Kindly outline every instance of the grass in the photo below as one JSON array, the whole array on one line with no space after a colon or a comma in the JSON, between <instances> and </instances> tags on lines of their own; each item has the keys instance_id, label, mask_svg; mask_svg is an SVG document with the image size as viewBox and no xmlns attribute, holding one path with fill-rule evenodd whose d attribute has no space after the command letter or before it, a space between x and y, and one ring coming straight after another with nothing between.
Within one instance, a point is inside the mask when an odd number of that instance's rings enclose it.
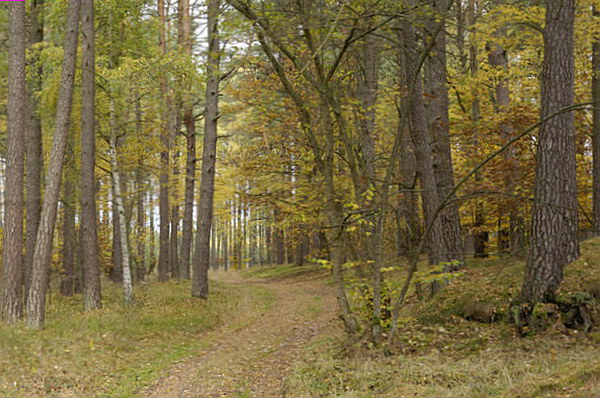
<instances>
[{"instance_id":1,"label":"grass","mask_svg":"<svg viewBox=\"0 0 600 398\"><path fill-rule=\"evenodd\" d=\"M265 289L255 286L236 286L213 284L210 300L202 301L189 297L189 282L172 281L168 283L141 285L135 289L136 301L131 307L124 305L120 288L109 282L105 283L103 309L87 314L80 312L80 298L68 298L52 295L48 308L46 329L42 331L31 331L20 325L12 327L0 326L0 396L13 397L53 396L120 397L134 396L135 392L157 376L175 361L188 357L211 343L203 333L227 323L227 327L241 329L249 324L274 303L274 297Z\"/></svg>"},{"instance_id":2,"label":"grass","mask_svg":"<svg viewBox=\"0 0 600 398\"><path fill-rule=\"evenodd\" d=\"M581 329L568 329L560 322L553 323L546 331L520 338L513 324L506 324L507 307L519 291L523 279L524 263L512 258L469 260L465 271L433 299L419 300L412 294L402 312L397 345L375 348L364 343L351 345L341 336L322 339L306 350L303 360L296 365L286 383L286 390L297 392L292 396L305 397L503 397L600 397L600 332L595 329L586 334ZM558 294L563 297L586 297L598 323L598 300L600 285L600 238L581 243L581 258L565 269L565 279Z\"/></svg>"},{"instance_id":3,"label":"grass","mask_svg":"<svg viewBox=\"0 0 600 398\"><path fill-rule=\"evenodd\" d=\"M316 264L308 264L300 266L292 264L287 264L283 265L273 265L252 267L244 271L242 275L246 278L254 278L280 280L289 279L296 279L300 278L305 279L316 278L320 278L331 273L320 265Z\"/></svg>"}]
</instances>

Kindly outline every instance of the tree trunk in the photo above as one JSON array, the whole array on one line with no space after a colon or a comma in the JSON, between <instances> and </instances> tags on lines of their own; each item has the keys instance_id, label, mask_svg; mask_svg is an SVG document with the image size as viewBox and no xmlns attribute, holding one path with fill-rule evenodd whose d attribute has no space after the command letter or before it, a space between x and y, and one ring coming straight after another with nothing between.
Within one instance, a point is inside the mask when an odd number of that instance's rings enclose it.
<instances>
[{"instance_id":1,"label":"tree trunk","mask_svg":"<svg viewBox=\"0 0 600 398\"><path fill-rule=\"evenodd\" d=\"M436 36L429 56L425 65L425 90L429 99L427 111L429 116L434 158L434 170L439 200L443 200L452 190L454 186L454 175L451 154L450 131L448 111L449 102L448 95L446 56L446 34L443 27ZM443 236L445 248L443 255L446 260L464 260L460 221L456 201L450 201L439 214L443 227ZM431 21L431 25L444 24L447 14L447 0L435 0L434 9L438 16Z\"/></svg>"},{"instance_id":2,"label":"tree trunk","mask_svg":"<svg viewBox=\"0 0 600 398\"><path fill-rule=\"evenodd\" d=\"M159 252L158 275L159 281L163 282L169 280L170 260L169 250L170 244L170 238L169 233L170 229L169 216L170 207L169 194L169 183L170 161L169 151L170 149L170 138L171 134L169 118L170 112L170 101L168 98L168 88L166 76L161 79L161 93L167 109L163 111L163 124L161 134L161 142L163 147L160 156L161 160L160 165L159 221L160 225L159 236ZM165 24L166 20L164 0L158 0L159 26L159 43L163 56L167 55Z\"/></svg>"},{"instance_id":3,"label":"tree trunk","mask_svg":"<svg viewBox=\"0 0 600 398\"><path fill-rule=\"evenodd\" d=\"M46 180L46 188L36 242L33 260L31 289L27 302L27 325L31 328L43 328L45 319L45 301L48 284L49 268L51 259L52 241L56 219L57 208L60 190L64 155L71 112L77 50L79 15L81 0L69 0L62 71L59 90L55 126L55 131Z\"/></svg>"},{"instance_id":4,"label":"tree trunk","mask_svg":"<svg viewBox=\"0 0 600 398\"><path fill-rule=\"evenodd\" d=\"M124 203L121 190L122 188L121 176L118 163L117 152L117 135L116 126L114 122L116 120L114 98L111 92L110 104L111 122L111 130L109 154L111 167L112 185L113 196L117 211L116 213L118 221L119 228L117 232L121 246L119 249L122 254L122 277L124 292L124 299L126 303L130 303L133 299L132 282L132 276L131 272L129 250Z\"/></svg>"},{"instance_id":5,"label":"tree trunk","mask_svg":"<svg viewBox=\"0 0 600 398\"><path fill-rule=\"evenodd\" d=\"M27 177L26 182L26 234L24 267L25 301L29 290L31 275L31 269L36 236L40 218L41 206L41 185L43 166L42 127L39 113L37 92L41 90L43 69L40 62L34 78L29 88L29 98L30 116L27 139L26 160ZM44 0L33 0L31 4L30 15L29 42L30 48L44 40L43 30L43 15L42 8Z\"/></svg>"},{"instance_id":6,"label":"tree trunk","mask_svg":"<svg viewBox=\"0 0 600 398\"><path fill-rule=\"evenodd\" d=\"M186 130L187 149L185 187L184 200L184 210L182 231L181 248L180 276L184 279L190 279L191 255L193 220L194 197L196 166L196 132L195 119L193 113L193 105L190 95L184 94L183 103L183 117ZM180 42L188 56L192 57L191 22L189 4L189 0L179 0L179 7L178 11L180 24L180 30L179 34Z\"/></svg>"},{"instance_id":7,"label":"tree trunk","mask_svg":"<svg viewBox=\"0 0 600 398\"><path fill-rule=\"evenodd\" d=\"M530 303L555 301L556 291L563 278L563 267L576 259L579 255L577 197L574 118L573 112L564 112L552 117L555 113L574 104L574 41L573 37L575 4L573 0L547 0L546 22L544 34L544 56L541 79L541 120L551 117L541 125L538 138L534 203L530 249L525 278L522 291L522 301Z\"/></svg>"},{"instance_id":8,"label":"tree trunk","mask_svg":"<svg viewBox=\"0 0 600 398\"><path fill-rule=\"evenodd\" d=\"M81 189L80 198L81 212L80 239L82 258L83 301L85 312L101 308L101 287L98 257L96 200L95 153L96 144L95 137L95 40L94 17L94 1L85 1L82 5L81 11L82 25L82 80L81 85L82 95L81 122Z\"/></svg>"},{"instance_id":9,"label":"tree trunk","mask_svg":"<svg viewBox=\"0 0 600 398\"><path fill-rule=\"evenodd\" d=\"M214 187L217 139L218 107L220 75L220 44L218 32L218 24L220 0L208 0L207 20L208 32L207 74L205 121L200 191L197 240L196 257L194 263L194 269L192 281L192 297L208 298L209 291L208 280L208 272L210 256L210 236L213 214Z\"/></svg>"},{"instance_id":10,"label":"tree trunk","mask_svg":"<svg viewBox=\"0 0 600 398\"><path fill-rule=\"evenodd\" d=\"M594 220L594 225L595 235L600 236L600 39L596 39L593 43L592 48L592 63L593 67L592 88L592 101L594 102L593 121L593 198ZM594 8L593 14L596 19L600 19L600 12Z\"/></svg>"},{"instance_id":11,"label":"tree trunk","mask_svg":"<svg viewBox=\"0 0 600 398\"><path fill-rule=\"evenodd\" d=\"M446 259L444 239L444 231L441 219L436 214L439 204L439 198L437 194L434 168L432 147L431 143L433 138L428 131L422 92L421 77L417 70L417 61L416 40L414 28L407 26L402 29L407 54L406 73L407 78L412 80L412 88L410 92L409 126L415 147L415 158L418 165L417 174L420 184L422 204L426 227L430 232L426 238L429 243L428 248L429 264L436 265Z\"/></svg>"},{"instance_id":12,"label":"tree trunk","mask_svg":"<svg viewBox=\"0 0 600 398\"><path fill-rule=\"evenodd\" d=\"M69 131L68 146L65 158L65 162L66 170L63 183L63 232L62 265L62 278L60 288L60 293L64 296L73 296L75 290L76 274L76 251L77 243L75 219L76 215L76 200L75 183L77 172L75 168L74 149L74 139L73 132Z\"/></svg>"},{"instance_id":13,"label":"tree trunk","mask_svg":"<svg viewBox=\"0 0 600 398\"><path fill-rule=\"evenodd\" d=\"M25 29L26 15L24 3L9 4L9 54L8 77L8 102L7 111L8 115L7 136L5 207L5 218L3 240L2 290L0 315L7 324L14 324L21 318L23 309L22 289L23 261L22 255L23 245L24 171L25 141L24 137L27 125L26 113L27 109L26 66L25 60L26 44L26 33Z\"/></svg>"}]
</instances>

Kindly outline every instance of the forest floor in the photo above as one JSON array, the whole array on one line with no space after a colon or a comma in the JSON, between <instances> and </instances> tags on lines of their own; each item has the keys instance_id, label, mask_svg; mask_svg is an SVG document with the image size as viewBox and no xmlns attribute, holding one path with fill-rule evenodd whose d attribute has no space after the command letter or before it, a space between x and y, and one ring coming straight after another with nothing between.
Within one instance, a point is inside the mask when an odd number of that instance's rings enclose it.
<instances>
[{"instance_id":1,"label":"forest floor","mask_svg":"<svg viewBox=\"0 0 600 398\"><path fill-rule=\"evenodd\" d=\"M306 347L324 336L341 335L341 324L336 315L335 298L332 289L321 280L311 278L279 279L264 280L255 278L245 279L238 273L221 271L211 273L212 278L219 282L231 285L258 285L270 291L276 299L275 304L252 324L240 330L232 329L225 325L204 337L216 343L200 351L198 355L176 364L152 385L139 392L139 396L152 397L281 397L294 394L286 391L285 380L289 370L301 357Z\"/></svg>"}]
</instances>

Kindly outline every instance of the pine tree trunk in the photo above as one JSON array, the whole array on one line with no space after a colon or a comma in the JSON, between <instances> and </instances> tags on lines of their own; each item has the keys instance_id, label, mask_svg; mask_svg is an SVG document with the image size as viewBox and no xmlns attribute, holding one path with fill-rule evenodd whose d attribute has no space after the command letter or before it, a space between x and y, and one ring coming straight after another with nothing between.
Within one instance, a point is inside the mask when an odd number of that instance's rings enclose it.
<instances>
[{"instance_id":1,"label":"pine tree trunk","mask_svg":"<svg viewBox=\"0 0 600 398\"><path fill-rule=\"evenodd\" d=\"M36 236L40 218L41 206L41 185L43 166L42 127L38 107L37 91L41 90L43 69L40 63L33 81L30 85L29 101L30 117L28 129L26 155L26 168L27 172L26 187L26 234L24 267L25 303L29 289L31 277L31 269ZM29 46L31 47L43 41L43 17L42 8L44 0L32 0L30 11Z\"/></svg>"},{"instance_id":2,"label":"pine tree trunk","mask_svg":"<svg viewBox=\"0 0 600 398\"><path fill-rule=\"evenodd\" d=\"M434 39L434 43L431 49L431 53L425 65L425 90L429 99L427 110L429 117L434 159L434 170L439 201L443 200L452 190L454 186L454 177L451 153L450 130L448 110L449 104L447 78L446 53L446 34L443 27ZM463 261L464 257L460 221L456 201L450 201L440 213L443 230L444 247L443 257L444 261L451 260ZM433 7L438 16L432 19L431 25L445 24L444 20L447 15L448 0L436 0Z\"/></svg>"},{"instance_id":3,"label":"pine tree trunk","mask_svg":"<svg viewBox=\"0 0 600 398\"><path fill-rule=\"evenodd\" d=\"M551 118L542 124L539 131L536 167L534 206L532 220L532 230L530 250L522 293L522 301L530 303L555 301L556 291L563 278L563 267L579 257L578 224L574 116L573 112L563 112ZM574 16L575 4L573 0L547 0L546 22L544 34L544 56L541 79L541 120L546 119L562 109L574 105Z\"/></svg>"},{"instance_id":4,"label":"pine tree trunk","mask_svg":"<svg viewBox=\"0 0 600 398\"><path fill-rule=\"evenodd\" d=\"M26 132L27 122L26 116L27 106L26 68L25 58L26 44L26 33L25 29L26 15L24 3L14 3L9 5L9 53L8 76L8 102L7 111L8 115L6 161L5 218L3 238L2 266L2 283L0 316L8 324L14 324L21 318L23 310L22 288L23 262L22 254L23 246L24 170L25 143L24 137Z\"/></svg>"},{"instance_id":5,"label":"pine tree trunk","mask_svg":"<svg viewBox=\"0 0 600 398\"><path fill-rule=\"evenodd\" d=\"M79 15L81 0L69 0L62 71L59 90L55 126L55 131L46 180L46 187L36 242L33 260L31 288L27 301L27 327L39 329L44 327L45 319L45 301L48 284L49 272L52 248L52 241L56 219L65 150L71 111L77 50Z\"/></svg>"},{"instance_id":6,"label":"pine tree trunk","mask_svg":"<svg viewBox=\"0 0 600 398\"><path fill-rule=\"evenodd\" d=\"M170 256L169 252L170 244L170 228L169 215L170 209L169 190L170 156L169 154L171 133L169 120L170 110L170 101L168 97L168 88L166 76L161 79L161 93L167 109L163 113L163 124L161 134L161 142L163 147L160 156L160 172L159 213L159 252L158 275L159 281L163 282L169 280L170 263ZM159 43L163 56L167 55L165 24L166 20L164 0L158 0L158 11L160 20L159 35Z\"/></svg>"},{"instance_id":7,"label":"pine tree trunk","mask_svg":"<svg viewBox=\"0 0 600 398\"><path fill-rule=\"evenodd\" d=\"M592 101L594 102L593 121L593 133L592 137L593 147L593 197L594 219L594 225L595 235L600 236L600 39L596 39L593 43L592 48L592 62L593 68L592 85ZM594 17L600 21L600 11L594 9Z\"/></svg>"},{"instance_id":8,"label":"pine tree trunk","mask_svg":"<svg viewBox=\"0 0 600 398\"><path fill-rule=\"evenodd\" d=\"M220 0L208 0L207 22L208 30L207 76L205 122L201 176L198 223L196 257L194 263L194 271L192 277L192 296L207 299L209 294L208 273L210 258L210 236L213 214L215 168L216 164L217 133L220 73L220 44L218 32L218 21L220 9Z\"/></svg>"},{"instance_id":9,"label":"pine tree trunk","mask_svg":"<svg viewBox=\"0 0 600 398\"><path fill-rule=\"evenodd\" d=\"M77 241L75 220L76 214L76 210L75 183L77 171L75 168L75 162L73 150L74 146L74 141L73 132L69 131L68 146L65 158L65 164L66 170L63 183L63 238L62 261L62 278L60 288L60 293L64 296L73 296L75 290L76 274L76 253Z\"/></svg>"},{"instance_id":10,"label":"pine tree trunk","mask_svg":"<svg viewBox=\"0 0 600 398\"><path fill-rule=\"evenodd\" d=\"M183 117L186 130L187 149L186 166L185 191L184 196L184 210L182 231L181 248L180 276L184 279L190 279L191 255L193 220L194 194L195 186L196 162L196 128L191 97L185 94L183 100L184 113ZM179 0L179 7L178 11L180 23L180 30L179 37L186 54L191 57L193 48L191 37L191 22L189 6L189 0Z\"/></svg>"},{"instance_id":11,"label":"pine tree trunk","mask_svg":"<svg viewBox=\"0 0 600 398\"><path fill-rule=\"evenodd\" d=\"M417 171L421 192L421 198L426 227L430 232L426 238L429 243L428 248L429 264L436 265L446 259L444 235L445 232L440 217L435 217L439 204L439 199L437 194L432 147L431 143L433 139L428 130L422 93L422 87L420 74L415 74L417 65L416 39L414 29L406 25L403 29L403 36L407 54L406 73L407 79L414 79L410 93L409 126L415 147L415 158L418 165Z\"/></svg>"},{"instance_id":12,"label":"pine tree trunk","mask_svg":"<svg viewBox=\"0 0 600 398\"><path fill-rule=\"evenodd\" d=\"M81 189L80 196L81 214L80 235L84 310L89 311L101 308L101 287L98 257L96 201L95 152L96 145L95 136L95 50L94 1L85 1L81 6L82 30L82 78L81 87L82 93L81 122Z\"/></svg>"}]
</instances>

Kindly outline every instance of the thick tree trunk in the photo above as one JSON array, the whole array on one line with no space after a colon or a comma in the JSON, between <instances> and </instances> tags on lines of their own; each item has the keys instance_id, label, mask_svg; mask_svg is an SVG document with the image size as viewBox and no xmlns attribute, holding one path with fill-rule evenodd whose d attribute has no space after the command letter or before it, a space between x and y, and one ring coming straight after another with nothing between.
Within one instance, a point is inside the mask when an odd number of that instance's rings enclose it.
<instances>
[{"instance_id":1,"label":"thick tree trunk","mask_svg":"<svg viewBox=\"0 0 600 398\"><path fill-rule=\"evenodd\" d=\"M56 219L57 208L61 183L64 155L71 112L78 38L79 15L81 0L69 0L63 62L58 98L55 126L55 131L46 180L46 188L34 253L32 273L31 290L27 300L27 325L31 328L43 328L45 319L45 301L48 281L52 247L52 241Z\"/></svg>"},{"instance_id":2,"label":"thick tree trunk","mask_svg":"<svg viewBox=\"0 0 600 398\"><path fill-rule=\"evenodd\" d=\"M218 32L220 0L209 0L207 14L208 37L207 70L206 74L208 78L206 90L205 128L204 134L202 162L198 223L196 255L192 280L192 297L208 298L209 291L208 280L208 273L210 258L210 236L213 214L214 186L216 159L217 136L220 72L220 42Z\"/></svg>"},{"instance_id":3,"label":"thick tree trunk","mask_svg":"<svg viewBox=\"0 0 600 398\"><path fill-rule=\"evenodd\" d=\"M29 105L30 117L27 137L26 160L26 227L25 254L24 267L25 301L29 290L31 275L31 269L36 236L40 218L41 206L41 185L43 166L42 127L38 107L37 91L41 90L43 70L40 63L35 76L29 88ZM32 0L30 12L29 43L30 47L43 41L43 17L42 8L44 0Z\"/></svg>"},{"instance_id":4,"label":"thick tree trunk","mask_svg":"<svg viewBox=\"0 0 600 398\"><path fill-rule=\"evenodd\" d=\"M450 132L448 109L449 105L447 77L446 54L446 34L443 27L436 36L429 56L425 65L425 90L429 99L427 111L429 116L434 158L434 170L439 200L443 200L452 190L454 186L454 177L451 153ZM444 231L443 236L445 248L444 256L446 260L454 260L463 261L464 257L460 221L456 201L450 201L440 213L440 216ZM432 24L444 23L447 13L448 0L435 0L434 9L438 16L432 20Z\"/></svg>"},{"instance_id":5,"label":"thick tree trunk","mask_svg":"<svg viewBox=\"0 0 600 398\"><path fill-rule=\"evenodd\" d=\"M432 147L432 138L428 130L422 93L422 87L420 74L415 74L417 63L416 39L414 29L407 25L403 30L404 41L407 53L406 72L407 79L412 79L412 88L410 92L409 126L415 147L415 158L418 165L417 174L420 185L423 210L426 226L431 231L426 239L429 243L427 248L430 264L434 265L438 264L446 259L444 235L445 231L440 217L436 215L439 204L439 198L437 194Z\"/></svg>"},{"instance_id":6,"label":"thick tree trunk","mask_svg":"<svg viewBox=\"0 0 600 398\"><path fill-rule=\"evenodd\" d=\"M23 273L23 238L24 176L25 136L27 124L27 98L25 53L26 49L26 15L24 3L14 3L9 5L9 54L8 77L8 105L7 110L8 116L6 162L5 217L3 240L2 266L2 288L0 300L1 305L0 314L3 320L9 324L15 323L22 317L23 303L22 277Z\"/></svg>"},{"instance_id":7,"label":"thick tree trunk","mask_svg":"<svg viewBox=\"0 0 600 398\"><path fill-rule=\"evenodd\" d=\"M534 204L530 250L521 299L527 303L550 302L555 300L556 291L563 278L563 267L579 257L577 195L574 118L573 112L566 112L550 117L562 109L574 105L574 16L575 4L573 0L547 0L546 22L544 34L544 56L541 79L541 120L552 117L541 125L539 133L537 155Z\"/></svg>"},{"instance_id":8,"label":"thick tree trunk","mask_svg":"<svg viewBox=\"0 0 600 398\"><path fill-rule=\"evenodd\" d=\"M95 137L95 40L94 17L94 1L85 1L81 6L82 30L82 80L81 85L82 95L81 122L81 191L80 196L81 214L80 235L83 288L84 311L99 309L101 305L101 293L100 272L98 258L96 198L95 155L96 142Z\"/></svg>"}]
</instances>

